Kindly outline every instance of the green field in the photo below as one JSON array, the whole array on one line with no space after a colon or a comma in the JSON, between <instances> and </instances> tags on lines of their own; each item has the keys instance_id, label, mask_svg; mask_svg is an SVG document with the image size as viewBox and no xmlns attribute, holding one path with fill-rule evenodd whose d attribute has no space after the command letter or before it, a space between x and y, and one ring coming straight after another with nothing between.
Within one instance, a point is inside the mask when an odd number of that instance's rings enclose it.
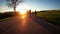
<instances>
[{"instance_id":1,"label":"green field","mask_svg":"<svg viewBox=\"0 0 60 34\"><path fill-rule=\"evenodd\" d=\"M54 24L60 26L60 10L47 10L45 11L41 11L37 12L37 17L40 18L40 17L45 19L49 22Z\"/></svg>"}]
</instances>

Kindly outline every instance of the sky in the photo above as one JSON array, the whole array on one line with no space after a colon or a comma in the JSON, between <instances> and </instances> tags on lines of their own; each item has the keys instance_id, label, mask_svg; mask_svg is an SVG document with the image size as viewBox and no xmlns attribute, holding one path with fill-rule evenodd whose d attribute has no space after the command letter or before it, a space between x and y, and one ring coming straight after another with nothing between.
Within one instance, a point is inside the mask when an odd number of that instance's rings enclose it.
<instances>
[{"instance_id":1,"label":"sky","mask_svg":"<svg viewBox=\"0 0 60 34\"><path fill-rule=\"evenodd\" d=\"M24 4L26 4L26 5L31 8L28 9L34 10L32 11L37 10L53 10L57 9L55 10L60 9L60 0L24 0L23 3L24 3L23 5L26 6ZM7 7L6 3L8 3L4 0L0 0L0 12L10 11L14 10L12 9ZM20 3L19 5L16 5L18 6L22 5ZM17 8L18 8L19 7L17 7ZM25 7L25 8L26 8L27 7Z\"/></svg>"}]
</instances>

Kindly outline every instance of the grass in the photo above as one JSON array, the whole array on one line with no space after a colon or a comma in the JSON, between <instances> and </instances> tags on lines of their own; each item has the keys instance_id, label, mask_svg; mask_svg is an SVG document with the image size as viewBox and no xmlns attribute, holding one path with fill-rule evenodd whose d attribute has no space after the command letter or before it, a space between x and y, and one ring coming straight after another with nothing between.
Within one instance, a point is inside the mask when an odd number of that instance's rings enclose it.
<instances>
[{"instance_id":1,"label":"grass","mask_svg":"<svg viewBox=\"0 0 60 34\"><path fill-rule=\"evenodd\" d=\"M41 11L37 12L37 16L36 17L40 18L40 17L45 19L49 22L54 24L60 26L60 10L49 10L45 11Z\"/></svg>"},{"instance_id":2,"label":"grass","mask_svg":"<svg viewBox=\"0 0 60 34\"><path fill-rule=\"evenodd\" d=\"M0 22L13 18L16 16L18 16L18 12L3 12L5 13L0 13Z\"/></svg>"},{"instance_id":3,"label":"grass","mask_svg":"<svg viewBox=\"0 0 60 34\"><path fill-rule=\"evenodd\" d=\"M0 21L1 22L12 19L13 18L18 17L16 16L12 17L10 17L2 19Z\"/></svg>"}]
</instances>

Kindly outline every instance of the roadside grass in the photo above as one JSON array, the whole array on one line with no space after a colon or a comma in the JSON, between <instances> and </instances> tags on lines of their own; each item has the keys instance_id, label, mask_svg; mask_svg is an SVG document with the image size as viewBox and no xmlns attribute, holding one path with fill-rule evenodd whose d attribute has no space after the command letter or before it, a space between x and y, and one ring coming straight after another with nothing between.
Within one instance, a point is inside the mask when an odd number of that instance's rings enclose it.
<instances>
[{"instance_id":1,"label":"roadside grass","mask_svg":"<svg viewBox=\"0 0 60 34\"><path fill-rule=\"evenodd\" d=\"M37 12L37 16L35 17L42 18L43 18L47 21L56 25L60 26L60 10L50 10L48 11L43 11Z\"/></svg>"},{"instance_id":2,"label":"roadside grass","mask_svg":"<svg viewBox=\"0 0 60 34\"><path fill-rule=\"evenodd\" d=\"M5 13L0 13L0 22L8 20L15 17L19 15L19 13L17 12L3 12Z\"/></svg>"},{"instance_id":3,"label":"roadside grass","mask_svg":"<svg viewBox=\"0 0 60 34\"><path fill-rule=\"evenodd\" d=\"M1 22L12 19L13 18L18 17L16 16L12 16L14 17L10 17L2 19L0 21Z\"/></svg>"}]
</instances>

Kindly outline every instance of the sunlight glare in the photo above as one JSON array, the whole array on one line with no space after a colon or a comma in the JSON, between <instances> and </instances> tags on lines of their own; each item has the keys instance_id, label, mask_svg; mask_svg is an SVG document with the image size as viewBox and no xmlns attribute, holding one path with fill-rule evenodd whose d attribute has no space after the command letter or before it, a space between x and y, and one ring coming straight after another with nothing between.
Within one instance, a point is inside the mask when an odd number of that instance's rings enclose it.
<instances>
[{"instance_id":1,"label":"sunlight glare","mask_svg":"<svg viewBox=\"0 0 60 34\"><path fill-rule=\"evenodd\" d=\"M20 14L25 14L27 11L28 10L31 8L27 5L25 4L21 4L23 5L18 5L16 9L16 10L20 12Z\"/></svg>"},{"instance_id":2,"label":"sunlight glare","mask_svg":"<svg viewBox=\"0 0 60 34\"><path fill-rule=\"evenodd\" d=\"M20 18L24 19L26 16L24 15Z\"/></svg>"}]
</instances>

